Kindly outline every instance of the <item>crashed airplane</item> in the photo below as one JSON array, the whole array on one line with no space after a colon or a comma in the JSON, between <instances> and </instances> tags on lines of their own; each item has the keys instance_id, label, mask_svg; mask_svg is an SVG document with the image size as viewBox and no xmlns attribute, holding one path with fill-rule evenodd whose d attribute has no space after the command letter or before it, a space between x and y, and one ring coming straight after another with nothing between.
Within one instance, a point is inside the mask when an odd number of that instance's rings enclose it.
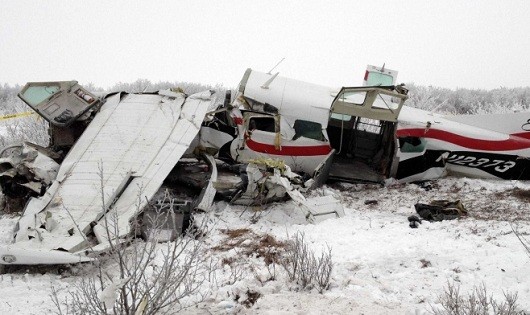
<instances>
[{"instance_id":1,"label":"crashed airplane","mask_svg":"<svg viewBox=\"0 0 530 315\"><path fill-rule=\"evenodd\" d=\"M248 69L244 75L229 114L219 114L215 123L206 124L202 129L210 133L213 139L219 139L219 156L239 162L245 162L258 157L280 159L296 171L310 174L319 184L327 179L356 182L373 182L380 183L391 177L403 182L437 179L448 174L471 177L524 180L530 179L530 113L522 113L491 115L442 115L404 106L408 91L403 85L395 85L397 71L368 65L362 87L344 87L339 90L265 73ZM238 127L234 131L224 126Z\"/></svg>"},{"instance_id":2,"label":"crashed airplane","mask_svg":"<svg viewBox=\"0 0 530 315\"><path fill-rule=\"evenodd\" d=\"M227 93L224 104L216 106L212 90L188 96L178 90L166 90L153 93L116 93L96 95L80 86L76 81L28 83L18 95L22 100L50 123L51 144L46 148L27 143L6 148L0 152L0 184L6 198L26 205L16 228L13 244L0 247L0 264L61 264L88 261L109 248L110 242L122 240L133 233L133 223L158 197L162 188L172 187L175 199L184 199L191 209L208 211L216 194L236 204L253 205L292 198L310 222L345 215L342 205L333 195L307 198L302 193L329 180L381 183L392 176L401 181L416 181L434 179L449 173L467 176L512 179L529 179L530 134L527 115L443 116L403 106L409 91L402 85L395 85L396 71L368 66L363 87L344 87L339 90L247 69L233 98ZM190 187L196 188L193 194L183 193Z\"/></svg>"}]
</instances>

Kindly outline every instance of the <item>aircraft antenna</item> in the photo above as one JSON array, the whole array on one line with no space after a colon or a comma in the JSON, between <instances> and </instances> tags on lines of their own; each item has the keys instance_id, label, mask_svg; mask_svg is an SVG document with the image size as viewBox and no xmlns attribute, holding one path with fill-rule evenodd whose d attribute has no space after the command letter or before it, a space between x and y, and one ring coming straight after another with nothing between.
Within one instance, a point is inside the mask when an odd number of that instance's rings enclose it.
<instances>
[{"instance_id":1,"label":"aircraft antenna","mask_svg":"<svg viewBox=\"0 0 530 315\"><path fill-rule=\"evenodd\" d=\"M447 105L447 101L445 100L443 101L439 104L434 107L431 111L431 113L435 113L438 109L446 105Z\"/></svg>"},{"instance_id":2,"label":"aircraft antenna","mask_svg":"<svg viewBox=\"0 0 530 315\"><path fill-rule=\"evenodd\" d=\"M274 79L278 76L279 72L276 73L261 86L262 89L268 89L270 84L271 84Z\"/></svg>"},{"instance_id":3,"label":"aircraft antenna","mask_svg":"<svg viewBox=\"0 0 530 315\"><path fill-rule=\"evenodd\" d=\"M285 57L281 59L272 69L267 72L267 74L268 74L270 75L273 70L282 62L285 60Z\"/></svg>"}]
</instances>

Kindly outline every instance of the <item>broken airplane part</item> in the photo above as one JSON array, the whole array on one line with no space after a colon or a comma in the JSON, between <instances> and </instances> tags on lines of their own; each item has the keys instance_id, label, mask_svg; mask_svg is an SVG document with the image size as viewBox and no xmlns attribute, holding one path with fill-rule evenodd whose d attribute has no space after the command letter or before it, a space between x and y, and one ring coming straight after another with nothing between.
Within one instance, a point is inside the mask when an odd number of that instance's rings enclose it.
<instances>
[{"instance_id":1,"label":"broken airplane part","mask_svg":"<svg viewBox=\"0 0 530 315\"><path fill-rule=\"evenodd\" d=\"M215 194L237 204L252 205L281 200L288 195L299 207L310 222L345 215L341 203L333 195L306 199L301 193L329 180L382 183L387 178L394 177L401 181L433 180L448 173L466 176L511 179L530 179L530 133L528 113L475 116L443 116L404 106L408 91L403 85L395 85L396 71L369 65L364 80L365 86L335 89L248 69L244 74L233 101L228 93L224 103L215 108L211 90L189 96L177 91L168 90L144 94L112 93L99 98L74 82L28 83L18 96L50 123L51 144L47 149L29 144L5 148L0 155L0 184L7 199L21 203L29 199L18 224L13 244L0 247L0 264L51 264L74 263L93 259L90 253L104 251L112 240L121 241L132 232L131 224L157 195L164 184L172 188L176 198L190 198L180 194L188 187L196 187L200 193L191 196L192 208L208 211Z\"/></svg>"}]
</instances>

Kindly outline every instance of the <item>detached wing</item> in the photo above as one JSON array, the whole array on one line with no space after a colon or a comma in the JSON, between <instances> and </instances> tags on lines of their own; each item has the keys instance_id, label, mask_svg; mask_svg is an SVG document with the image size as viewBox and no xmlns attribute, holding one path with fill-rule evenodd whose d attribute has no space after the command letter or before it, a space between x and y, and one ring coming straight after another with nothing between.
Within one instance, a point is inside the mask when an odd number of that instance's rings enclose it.
<instances>
[{"instance_id":1,"label":"detached wing","mask_svg":"<svg viewBox=\"0 0 530 315\"><path fill-rule=\"evenodd\" d=\"M185 99L183 94L167 92L157 94L117 94L110 97L69 153L62 164L56 180L44 196L29 202L20 221L15 243L11 245L31 251L36 249L41 256L44 251L58 250L73 253L89 248L87 235L93 228L99 244L107 243L104 221L113 222L111 229L114 238L126 235L130 230L130 222L154 195L171 170L182 156L198 133L202 122L212 101L212 92L208 91L195 94ZM51 254L48 264L63 263L64 258L56 263ZM108 212L113 202L112 212Z\"/></svg>"}]
</instances>

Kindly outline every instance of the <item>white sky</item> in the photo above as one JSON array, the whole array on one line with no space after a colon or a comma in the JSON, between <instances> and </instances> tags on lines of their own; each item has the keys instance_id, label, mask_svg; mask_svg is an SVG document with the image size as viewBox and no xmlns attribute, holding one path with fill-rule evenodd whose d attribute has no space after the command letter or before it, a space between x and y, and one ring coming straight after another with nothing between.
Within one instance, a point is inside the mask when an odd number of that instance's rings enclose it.
<instances>
[{"instance_id":1,"label":"white sky","mask_svg":"<svg viewBox=\"0 0 530 315\"><path fill-rule=\"evenodd\" d=\"M22 84L28 81L77 80L81 83L91 82L105 88L119 82L131 82L143 77L152 81L185 81L236 86L247 67L268 72L282 57L287 59L276 69L281 75L335 87L360 84L367 64L383 65L399 71L398 81L452 88L485 88L530 86L530 1L423 1L309 1L130 1L14 1L0 0L0 83Z\"/></svg>"}]
</instances>

